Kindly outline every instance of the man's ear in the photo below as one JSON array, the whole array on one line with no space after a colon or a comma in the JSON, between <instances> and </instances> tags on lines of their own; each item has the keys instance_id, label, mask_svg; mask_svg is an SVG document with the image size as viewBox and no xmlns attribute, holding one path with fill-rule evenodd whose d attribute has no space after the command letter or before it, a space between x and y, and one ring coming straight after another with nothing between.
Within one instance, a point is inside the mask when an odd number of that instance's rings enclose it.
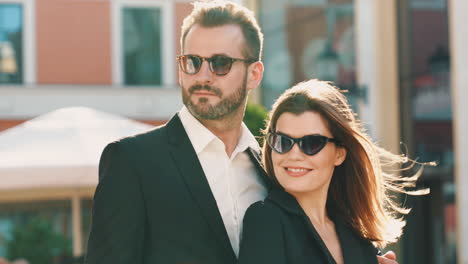
<instances>
[{"instance_id":1,"label":"man's ear","mask_svg":"<svg viewBox=\"0 0 468 264\"><path fill-rule=\"evenodd\" d=\"M263 77L264 67L263 63L261 61L257 61L248 66L247 89L250 91L254 89L259 86L261 82Z\"/></svg>"}]
</instances>

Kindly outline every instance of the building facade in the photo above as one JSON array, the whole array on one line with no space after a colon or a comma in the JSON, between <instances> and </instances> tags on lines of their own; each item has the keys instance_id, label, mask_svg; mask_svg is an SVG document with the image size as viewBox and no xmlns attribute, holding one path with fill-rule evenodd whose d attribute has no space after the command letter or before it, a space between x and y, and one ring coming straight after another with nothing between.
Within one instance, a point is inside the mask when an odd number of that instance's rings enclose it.
<instances>
[{"instance_id":1,"label":"building facade","mask_svg":"<svg viewBox=\"0 0 468 264\"><path fill-rule=\"evenodd\" d=\"M87 106L141 120L160 123L168 118L181 107L180 93L177 84L175 55L179 52L179 30L182 20L191 9L190 1L150 0L115 0L110 1L98 0L83 1L67 0L0 0L0 128L4 129L28 119L61 107L78 105Z\"/></svg>"}]
</instances>

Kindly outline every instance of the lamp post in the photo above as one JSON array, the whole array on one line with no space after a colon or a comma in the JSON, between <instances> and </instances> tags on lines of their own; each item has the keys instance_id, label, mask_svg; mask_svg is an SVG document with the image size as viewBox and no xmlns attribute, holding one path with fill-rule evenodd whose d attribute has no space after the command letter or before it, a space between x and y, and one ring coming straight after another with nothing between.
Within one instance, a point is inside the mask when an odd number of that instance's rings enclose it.
<instances>
[{"instance_id":1,"label":"lamp post","mask_svg":"<svg viewBox=\"0 0 468 264\"><path fill-rule=\"evenodd\" d=\"M324 46L324 48L317 58L317 77L322 80L336 82L338 81L338 75L339 59L338 55L334 49L333 46L334 39L333 36L335 30L336 16L336 6L329 4L325 10L327 33L326 40Z\"/></svg>"},{"instance_id":2,"label":"lamp post","mask_svg":"<svg viewBox=\"0 0 468 264\"><path fill-rule=\"evenodd\" d=\"M367 103L367 87L359 85L354 81L354 82L345 86L341 87L339 76L340 59L339 54L335 51L333 43L334 37L335 25L337 17L337 13L344 8L338 5L329 4L326 9L326 15L327 37L322 51L317 57L317 64L316 77L322 80L334 82L342 88L348 91L347 96L353 106L356 107L358 103L358 100Z\"/></svg>"},{"instance_id":3,"label":"lamp post","mask_svg":"<svg viewBox=\"0 0 468 264\"><path fill-rule=\"evenodd\" d=\"M338 76L339 60L338 55L333 48L330 40L328 39L324 46L324 50L318 55L317 60L317 77L322 80L336 82L338 81Z\"/></svg>"}]
</instances>

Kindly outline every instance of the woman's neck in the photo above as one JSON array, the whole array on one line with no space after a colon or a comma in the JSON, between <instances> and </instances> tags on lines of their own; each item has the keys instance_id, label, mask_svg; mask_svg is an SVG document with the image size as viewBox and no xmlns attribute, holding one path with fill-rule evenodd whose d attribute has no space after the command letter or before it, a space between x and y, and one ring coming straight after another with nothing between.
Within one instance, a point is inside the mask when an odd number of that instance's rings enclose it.
<instances>
[{"instance_id":1,"label":"woman's neck","mask_svg":"<svg viewBox=\"0 0 468 264\"><path fill-rule=\"evenodd\" d=\"M314 193L293 194L300 205L308 217L315 229L318 233L322 240L325 244L337 264L343 264L344 262L341 246L334 222L330 218L327 212L326 206L328 190L320 192Z\"/></svg>"},{"instance_id":2,"label":"woman's neck","mask_svg":"<svg viewBox=\"0 0 468 264\"><path fill-rule=\"evenodd\" d=\"M328 216L326 208L327 196L327 190L314 192L300 193L296 193L292 194L296 199L299 204L314 225L322 225L330 222L330 220Z\"/></svg>"}]
</instances>

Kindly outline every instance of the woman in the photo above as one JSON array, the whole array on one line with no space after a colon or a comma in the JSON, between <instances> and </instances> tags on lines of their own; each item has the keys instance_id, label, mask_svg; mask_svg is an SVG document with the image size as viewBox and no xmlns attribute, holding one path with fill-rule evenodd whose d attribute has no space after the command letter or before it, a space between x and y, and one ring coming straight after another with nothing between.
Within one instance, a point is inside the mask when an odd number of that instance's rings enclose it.
<instances>
[{"instance_id":1,"label":"woman","mask_svg":"<svg viewBox=\"0 0 468 264\"><path fill-rule=\"evenodd\" d=\"M312 80L298 84L285 92L274 104L266 130L266 143L263 148L263 161L268 175L272 177L275 184L265 201L254 203L245 214L242 240L239 259L240 264L266 263L270 264L355 263L366 264L377 263L377 251L375 246L383 247L390 242L395 242L401 234L405 222L394 214L408 212L389 199L388 191L420 194L424 192L407 192L404 187L414 186L417 176L406 178L384 172L382 167L391 168L409 162L406 157L392 154L375 145L364 130L341 92L325 81Z\"/></svg>"}]
</instances>

